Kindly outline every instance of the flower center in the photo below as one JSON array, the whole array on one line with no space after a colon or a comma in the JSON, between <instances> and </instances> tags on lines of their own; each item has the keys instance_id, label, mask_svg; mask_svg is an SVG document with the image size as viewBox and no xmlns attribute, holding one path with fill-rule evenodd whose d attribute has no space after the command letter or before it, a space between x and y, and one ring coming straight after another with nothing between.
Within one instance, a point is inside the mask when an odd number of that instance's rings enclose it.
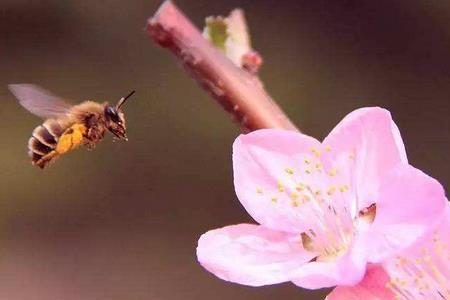
<instances>
[{"instance_id":1,"label":"flower center","mask_svg":"<svg viewBox=\"0 0 450 300\"><path fill-rule=\"evenodd\" d=\"M354 177L352 173L355 156L353 151L332 155L330 147L324 146L325 153L324 157L319 149L312 147L309 152L299 158L300 162L294 166L284 166L275 177L279 179L277 186L271 189L276 192L271 196L271 202L280 209L289 205L294 211L295 217L299 219L302 225L306 225L307 229L301 235L301 240L305 249L319 254L317 260L332 260L346 252L359 228L359 220L356 189L351 188L354 182L350 182ZM256 192L263 194L262 189Z\"/></svg>"},{"instance_id":2,"label":"flower center","mask_svg":"<svg viewBox=\"0 0 450 300\"><path fill-rule=\"evenodd\" d=\"M448 243L447 245L436 232L428 245L417 250L416 253L409 253L412 255L398 257L395 261L385 266L390 275L391 279L386 286L395 293L397 300L414 300L418 299L437 300L450 300L450 253Z\"/></svg>"},{"instance_id":3,"label":"flower center","mask_svg":"<svg viewBox=\"0 0 450 300\"><path fill-rule=\"evenodd\" d=\"M341 255L346 252L355 233L355 227L348 207L343 199L343 195L337 194L334 187L329 188L327 193L320 193L314 192L310 187L306 187L302 194L308 201L303 202L300 213L305 219L305 223L308 224L309 229L301 234L302 243L305 249L314 252L320 253L318 259L325 260L332 259Z\"/></svg>"}]
</instances>

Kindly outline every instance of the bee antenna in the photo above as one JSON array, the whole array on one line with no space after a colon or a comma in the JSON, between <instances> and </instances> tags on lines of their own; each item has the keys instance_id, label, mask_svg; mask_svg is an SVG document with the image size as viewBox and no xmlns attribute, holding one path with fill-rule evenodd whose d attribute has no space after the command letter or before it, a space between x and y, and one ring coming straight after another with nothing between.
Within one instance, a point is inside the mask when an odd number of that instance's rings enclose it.
<instances>
[{"instance_id":1,"label":"bee antenna","mask_svg":"<svg viewBox=\"0 0 450 300\"><path fill-rule=\"evenodd\" d=\"M131 97L135 92L135 90L131 91L127 96L121 98L117 104L116 107L116 109L120 109L121 106L125 103L127 99Z\"/></svg>"}]
</instances>

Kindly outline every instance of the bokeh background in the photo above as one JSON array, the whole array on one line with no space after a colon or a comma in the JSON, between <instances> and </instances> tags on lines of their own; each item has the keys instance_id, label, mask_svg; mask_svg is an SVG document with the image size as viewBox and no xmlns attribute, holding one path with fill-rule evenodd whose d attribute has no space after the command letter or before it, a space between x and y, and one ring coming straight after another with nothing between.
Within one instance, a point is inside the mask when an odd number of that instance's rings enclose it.
<instances>
[{"instance_id":1,"label":"bokeh background","mask_svg":"<svg viewBox=\"0 0 450 300\"><path fill-rule=\"evenodd\" d=\"M0 0L0 138L0 299L21 300L225 299L322 299L327 291L307 292L288 284L253 289L220 281L202 269L196 262L195 250L198 237L207 230L231 224L251 221L235 197L232 184L231 145L239 131L222 111L186 74L170 54L154 45L144 32L146 20L157 8L161 1L147 0L123 1ZM234 6L245 9L251 29L254 46L263 54L265 61L261 74L268 90L297 125L306 133L321 139L347 113L358 107L376 105L390 109L403 134L411 162L448 186L450 67L450 1L370 0L303 1L271 0L246 1L228 0L179 0L178 5L200 26L205 16L228 13ZM44 171L31 167L25 146L32 129L42 121L20 107L6 88L7 83L34 82L75 102L88 99L113 102L134 88L138 92L126 107L130 141L113 143L109 137L93 151L80 150L69 154Z\"/></svg>"}]
</instances>

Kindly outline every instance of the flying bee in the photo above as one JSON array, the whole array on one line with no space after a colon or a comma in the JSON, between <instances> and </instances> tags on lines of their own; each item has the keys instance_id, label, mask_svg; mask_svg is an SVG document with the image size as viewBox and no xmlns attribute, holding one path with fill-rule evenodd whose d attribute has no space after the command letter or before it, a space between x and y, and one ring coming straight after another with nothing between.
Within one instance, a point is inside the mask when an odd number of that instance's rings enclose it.
<instances>
[{"instance_id":1,"label":"flying bee","mask_svg":"<svg viewBox=\"0 0 450 300\"><path fill-rule=\"evenodd\" d=\"M82 145L92 148L105 136L106 131L110 132L118 139L127 141L125 117L122 108L127 99L133 95L135 91L133 91L125 97L121 98L115 106L111 106L106 102L102 104L91 101L85 101L77 105L71 105L49 92L35 85L29 84L12 84L8 87L22 106L32 113L40 117L45 119L44 123L35 128L28 142L29 154L32 160L32 164L42 168L48 165L61 155Z\"/></svg>"}]
</instances>

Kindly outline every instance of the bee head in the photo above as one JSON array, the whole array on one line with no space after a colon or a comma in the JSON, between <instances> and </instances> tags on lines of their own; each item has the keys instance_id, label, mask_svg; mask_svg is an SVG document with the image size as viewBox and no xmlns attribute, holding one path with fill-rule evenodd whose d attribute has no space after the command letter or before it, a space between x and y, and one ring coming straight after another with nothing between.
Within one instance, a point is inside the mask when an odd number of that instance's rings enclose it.
<instances>
[{"instance_id":1,"label":"bee head","mask_svg":"<svg viewBox=\"0 0 450 300\"><path fill-rule=\"evenodd\" d=\"M135 91L133 91L125 97L121 98L115 107L107 105L105 108L104 112L106 120L106 125L109 131L115 135L118 139L128 140L126 133L126 126L124 114L121 109L121 107L131 95L133 95Z\"/></svg>"}]
</instances>

